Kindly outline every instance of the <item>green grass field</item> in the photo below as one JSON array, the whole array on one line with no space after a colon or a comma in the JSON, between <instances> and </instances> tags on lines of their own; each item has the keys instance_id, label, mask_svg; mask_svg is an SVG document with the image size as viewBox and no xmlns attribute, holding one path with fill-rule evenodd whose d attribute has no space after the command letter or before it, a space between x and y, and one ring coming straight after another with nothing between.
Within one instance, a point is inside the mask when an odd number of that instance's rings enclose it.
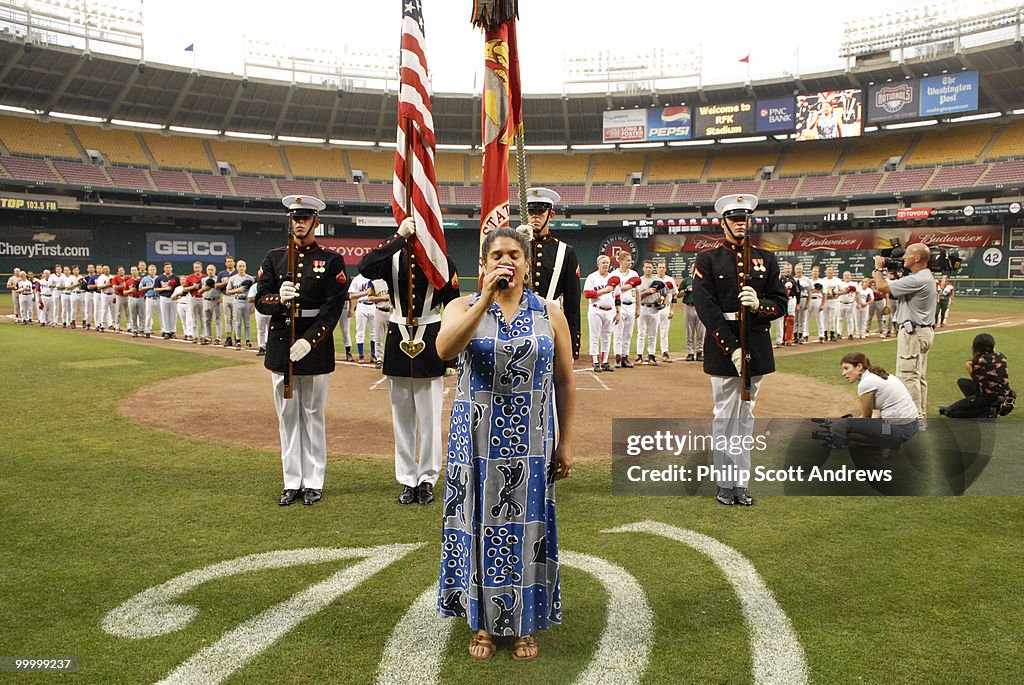
<instances>
[{"instance_id":1,"label":"green grass field","mask_svg":"<svg viewBox=\"0 0 1024 685\"><path fill-rule=\"evenodd\" d=\"M157 682L239 625L354 563L338 561L246 573L201 584L180 599L198 611L182 629L136 640L104 631L104 616L136 594L190 571L251 554L312 547L341 548L424 543L282 635L223 681L233 683L373 683L389 636L418 596L437 583L441 508L396 506L393 464L357 453L331 455L324 500L315 507L276 507L281 478L277 444L257 450L205 443L142 427L114 412L122 397L157 380L238 363L229 359L93 336L74 336L27 327L0 326L6 366L0 385L8 402L0 461L0 511L5 543L0 554L0 656L77 656L77 676L4 675L4 682L38 682L46 678L95 683ZM606 533L609 528L649 520L708 535L744 554L788 617L814 683L971 683L1016 681L1024 655L1024 602L1021 595L1022 517L1018 498L860 498L764 497L751 509L718 507L706 497L612 497L609 463L582 461L558 491L560 548L614 563L636 579L654 616L643 683L749 683L756 666L740 599L711 559L683 544L646 533ZM457 621L440 663L440 683L570 683L598 652L610 596L594 576L566 563L563 573L564 624L538 636L540 658L517 664L503 648L489 664L475 663L464 654L470 631ZM974 331L941 335L931 362L932 396L957 377ZM836 352L824 351L787 357L781 368L838 382ZM217 412L195 408L215 399L241 406L270 399L211 395L205 389L182 401L183 421L216 420ZM1019 327L997 329L996 340L1013 364L1023 333ZM680 347L682 326L673 326L674 350ZM895 353L893 343L870 346Z\"/></svg>"}]
</instances>

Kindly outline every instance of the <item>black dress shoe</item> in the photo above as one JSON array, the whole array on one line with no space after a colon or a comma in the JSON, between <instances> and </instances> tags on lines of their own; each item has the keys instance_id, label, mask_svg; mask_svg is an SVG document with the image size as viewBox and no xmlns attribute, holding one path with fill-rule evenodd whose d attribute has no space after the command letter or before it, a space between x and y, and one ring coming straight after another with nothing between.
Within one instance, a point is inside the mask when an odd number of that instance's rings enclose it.
<instances>
[{"instance_id":1,"label":"black dress shoe","mask_svg":"<svg viewBox=\"0 0 1024 685\"><path fill-rule=\"evenodd\" d=\"M303 493L303 504L308 506L312 505L321 500L322 496L322 490L318 489L306 488Z\"/></svg>"},{"instance_id":2,"label":"black dress shoe","mask_svg":"<svg viewBox=\"0 0 1024 685\"><path fill-rule=\"evenodd\" d=\"M398 503L404 505L412 504L417 501L418 491L418 487L408 486L404 486L404 490L398 498Z\"/></svg>"},{"instance_id":3,"label":"black dress shoe","mask_svg":"<svg viewBox=\"0 0 1024 685\"><path fill-rule=\"evenodd\" d=\"M284 489L281 494L279 502L279 506L289 506L299 499L301 492L299 489Z\"/></svg>"},{"instance_id":4,"label":"black dress shoe","mask_svg":"<svg viewBox=\"0 0 1024 685\"><path fill-rule=\"evenodd\" d=\"M612 372L615 370L607 363L605 363L601 365L601 370L605 372Z\"/></svg>"},{"instance_id":5,"label":"black dress shoe","mask_svg":"<svg viewBox=\"0 0 1024 685\"><path fill-rule=\"evenodd\" d=\"M432 485L428 482L424 482L419 485L417 491L417 498L416 500L419 505L428 505L434 501L434 496L432 490Z\"/></svg>"}]
</instances>

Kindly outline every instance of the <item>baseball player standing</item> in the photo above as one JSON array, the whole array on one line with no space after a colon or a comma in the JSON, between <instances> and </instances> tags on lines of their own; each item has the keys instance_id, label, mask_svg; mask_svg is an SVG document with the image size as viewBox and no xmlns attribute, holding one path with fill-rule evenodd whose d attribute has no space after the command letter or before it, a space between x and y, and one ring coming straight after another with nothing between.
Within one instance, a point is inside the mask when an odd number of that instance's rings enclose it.
<instances>
[{"instance_id":1,"label":"baseball player standing","mask_svg":"<svg viewBox=\"0 0 1024 685\"><path fill-rule=\"evenodd\" d=\"M589 343L594 372L604 371L608 372L615 371L608 362L609 354L609 344L613 327L618 322L621 315L621 305L617 304L615 293L618 287L619 277L609 273L610 258L604 254L597 258L598 270L588 275L583 287L583 295L589 302L588 318L589 326ZM610 282L614 278L614 283Z\"/></svg>"},{"instance_id":2,"label":"baseball player standing","mask_svg":"<svg viewBox=\"0 0 1024 685\"><path fill-rule=\"evenodd\" d=\"M233 344L232 336L234 329L234 308L236 300L231 297L223 297L223 306L224 347L232 348ZM228 286L229 279L237 274L235 260L231 255L225 258L225 269L217 273L217 288L224 292Z\"/></svg>"},{"instance_id":3,"label":"baseball player standing","mask_svg":"<svg viewBox=\"0 0 1024 685\"><path fill-rule=\"evenodd\" d=\"M12 299L13 311L16 321L20 321L21 317L20 312L20 305L18 292L19 288L21 270L17 267L15 267L12 274L7 281L7 288L10 290Z\"/></svg>"},{"instance_id":4,"label":"baseball player standing","mask_svg":"<svg viewBox=\"0 0 1024 685\"><path fill-rule=\"evenodd\" d=\"M154 310L159 311L161 299L155 288L157 284L157 270L155 264L148 264L146 274L141 278L138 288L144 299L144 307L143 314L144 318L143 333L146 339L150 338L152 332L153 316Z\"/></svg>"},{"instance_id":5,"label":"baseball player standing","mask_svg":"<svg viewBox=\"0 0 1024 685\"><path fill-rule=\"evenodd\" d=\"M349 290L348 300L351 308L355 301L355 338L359 364L364 363L364 346L367 331L370 330L370 346L371 360L376 358L374 346L373 326L375 307L368 299L371 292L371 280L360 274L352 279Z\"/></svg>"},{"instance_id":6,"label":"baseball player standing","mask_svg":"<svg viewBox=\"0 0 1024 685\"><path fill-rule=\"evenodd\" d=\"M612 347L615 351L616 363L624 368L633 368L629 360L629 355L637 313L637 308L634 288L640 284L640 278L636 271L632 270L632 256L630 252L621 249L617 254L618 266L612 273L613 277L618 279L616 287L617 314L613 328ZM638 350L638 362L641 361Z\"/></svg>"},{"instance_id":7,"label":"baseball player standing","mask_svg":"<svg viewBox=\"0 0 1024 685\"><path fill-rule=\"evenodd\" d=\"M675 279L667 274L667 262L663 259L659 259L656 264L656 278L665 284L665 289L662 296L662 307L659 311L658 330L662 360L668 363L672 362L669 352L669 330L674 313L674 305L678 290Z\"/></svg>"},{"instance_id":8,"label":"baseball player standing","mask_svg":"<svg viewBox=\"0 0 1024 685\"><path fill-rule=\"evenodd\" d=\"M661 298L660 291L664 290L664 283L654 278L654 266L652 260L644 260L642 264L643 275L640 284L636 287L635 297L639 300L637 312L637 362L643 364L658 365L655 355L657 342L657 330L659 311L658 305ZM645 358L645 347L647 350Z\"/></svg>"}]
</instances>

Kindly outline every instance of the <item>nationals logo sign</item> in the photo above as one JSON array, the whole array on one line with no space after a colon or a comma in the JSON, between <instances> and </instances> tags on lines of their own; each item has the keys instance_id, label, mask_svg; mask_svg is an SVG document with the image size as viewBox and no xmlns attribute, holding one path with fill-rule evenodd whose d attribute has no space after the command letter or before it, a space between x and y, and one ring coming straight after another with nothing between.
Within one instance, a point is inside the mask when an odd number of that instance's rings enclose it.
<instances>
[{"instance_id":1,"label":"nationals logo sign","mask_svg":"<svg viewBox=\"0 0 1024 685\"><path fill-rule=\"evenodd\" d=\"M629 235L620 233L606 237L601 243L598 250L598 256L606 255L610 258L613 266L617 265L617 253L623 249L631 254L634 264L639 258L639 253L638 246L635 240Z\"/></svg>"}]
</instances>

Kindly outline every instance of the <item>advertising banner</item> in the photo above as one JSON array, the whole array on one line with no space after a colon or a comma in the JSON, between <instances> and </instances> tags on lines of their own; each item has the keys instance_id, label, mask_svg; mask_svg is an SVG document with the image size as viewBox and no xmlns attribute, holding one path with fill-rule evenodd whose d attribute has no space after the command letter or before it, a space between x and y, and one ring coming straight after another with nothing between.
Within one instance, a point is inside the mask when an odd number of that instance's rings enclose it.
<instances>
[{"instance_id":1,"label":"advertising banner","mask_svg":"<svg viewBox=\"0 0 1024 685\"><path fill-rule=\"evenodd\" d=\"M828 91L796 97L796 139L799 141L844 138L860 136L862 131L862 91L857 89L850 89L839 91Z\"/></svg>"},{"instance_id":2,"label":"advertising banner","mask_svg":"<svg viewBox=\"0 0 1024 685\"><path fill-rule=\"evenodd\" d=\"M49 259L90 258L94 232L87 230L59 229L45 230L23 229L13 229L4 229L0 242L0 257L27 259Z\"/></svg>"},{"instance_id":3,"label":"advertising banner","mask_svg":"<svg viewBox=\"0 0 1024 685\"><path fill-rule=\"evenodd\" d=\"M692 135L691 108L685 105L654 108L648 110L647 119L647 141L655 141L689 140Z\"/></svg>"},{"instance_id":4,"label":"advertising banner","mask_svg":"<svg viewBox=\"0 0 1024 685\"><path fill-rule=\"evenodd\" d=\"M1017 202L1009 203L993 203L978 205L968 205L962 208L963 215L967 217L978 216L985 216L1001 214L1019 214L1021 211L1021 203Z\"/></svg>"},{"instance_id":5,"label":"advertising banner","mask_svg":"<svg viewBox=\"0 0 1024 685\"><path fill-rule=\"evenodd\" d=\"M795 99L791 96L788 97L757 101L756 132L790 131L795 128Z\"/></svg>"},{"instance_id":6,"label":"advertising banner","mask_svg":"<svg viewBox=\"0 0 1024 685\"><path fill-rule=\"evenodd\" d=\"M147 249L147 260L152 261L186 262L195 260L204 261L213 258L221 258L213 261L222 261L223 257L235 254L234 235L198 234L146 233Z\"/></svg>"},{"instance_id":7,"label":"advertising banner","mask_svg":"<svg viewBox=\"0 0 1024 685\"><path fill-rule=\"evenodd\" d=\"M700 138L723 137L749 135L755 131L755 103L750 101L729 104L711 105L695 105L694 129L693 138Z\"/></svg>"},{"instance_id":8,"label":"advertising banner","mask_svg":"<svg viewBox=\"0 0 1024 685\"><path fill-rule=\"evenodd\" d=\"M647 124L647 109L642 109L605 111L603 115L603 143L640 142L645 141Z\"/></svg>"},{"instance_id":9,"label":"advertising banner","mask_svg":"<svg viewBox=\"0 0 1024 685\"><path fill-rule=\"evenodd\" d=\"M920 115L923 117L975 111L978 107L978 71L967 71L928 77L921 80Z\"/></svg>"},{"instance_id":10,"label":"advertising banner","mask_svg":"<svg viewBox=\"0 0 1024 685\"><path fill-rule=\"evenodd\" d=\"M59 208L56 200L4 196L0 196L0 209L31 211L56 212Z\"/></svg>"},{"instance_id":11,"label":"advertising banner","mask_svg":"<svg viewBox=\"0 0 1024 685\"><path fill-rule=\"evenodd\" d=\"M347 265L352 266L358 263L361 258L380 244L380 239L374 238L318 238L317 242L322 246L343 256Z\"/></svg>"},{"instance_id":12,"label":"advertising banner","mask_svg":"<svg viewBox=\"0 0 1024 685\"><path fill-rule=\"evenodd\" d=\"M869 87L866 106L868 122L873 123L897 121L918 118L920 101L920 80L914 79L896 83L886 83L876 84Z\"/></svg>"}]
</instances>

